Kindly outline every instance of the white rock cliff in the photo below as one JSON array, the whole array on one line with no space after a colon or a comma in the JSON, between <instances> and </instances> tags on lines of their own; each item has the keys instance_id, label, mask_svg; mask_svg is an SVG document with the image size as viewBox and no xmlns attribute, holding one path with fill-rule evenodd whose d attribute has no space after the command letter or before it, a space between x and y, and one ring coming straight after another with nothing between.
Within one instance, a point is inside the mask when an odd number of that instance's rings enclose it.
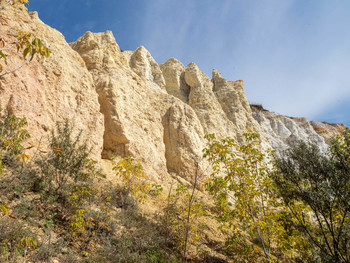
<instances>
[{"instance_id":1,"label":"white rock cliff","mask_svg":"<svg viewBox=\"0 0 350 263\"><path fill-rule=\"evenodd\" d=\"M21 70L0 79L0 103L18 115L28 118L30 132L38 138L47 134L56 121L66 118L72 119L79 129L83 129L93 149L93 157L98 158L110 158L113 153L123 156L131 155L145 159L145 168L149 177L160 181L168 172L182 177L190 181L197 169L204 172L206 165L202 158L202 150L206 145L204 134L215 133L218 138L231 137L242 143L242 134L249 130L261 134L264 147L271 147L279 153L298 140L316 142L322 150L326 149L331 137L342 131L345 125L309 122L304 118L290 118L250 106L243 90L243 81L226 81L217 70L213 71L211 79L192 62L186 67L176 59L171 58L160 66L143 46L134 51L121 51L111 31L96 33L88 32L74 43L69 45L58 31L42 23L36 13L28 14L25 8L9 6L4 14L7 23L0 26L0 35L8 43L14 41L18 28L32 32L44 41L53 53L48 59L38 58L24 66ZM20 65L22 58L14 49L9 57L8 68Z\"/></svg>"}]
</instances>

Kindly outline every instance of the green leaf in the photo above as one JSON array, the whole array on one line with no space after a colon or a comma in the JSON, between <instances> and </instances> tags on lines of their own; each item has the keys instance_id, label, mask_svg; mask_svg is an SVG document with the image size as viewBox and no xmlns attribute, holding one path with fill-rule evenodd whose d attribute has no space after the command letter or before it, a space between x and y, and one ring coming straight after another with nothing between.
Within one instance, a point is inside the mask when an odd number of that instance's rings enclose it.
<instances>
[{"instance_id":1,"label":"green leaf","mask_svg":"<svg viewBox=\"0 0 350 263\"><path fill-rule=\"evenodd\" d=\"M24 59L25 59L29 52L29 47L28 47L24 49L23 54Z\"/></svg>"},{"instance_id":2,"label":"green leaf","mask_svg":"<svg viewBox=\"0 0 350 263\"><path fill-rule=\"evenodd\" d=\"M6 63L6 56L1 50L0 53L0 57L2 57L5 61Z\"/></svg>"},{"instance_id":3,"label":"green leaf","mask_svg":"<svg viewBox=\"0 0 350 263\"><path fill-rule=\"evenodd\" d=\"M4 213L6 214L4 215L8 215L9 211L8 207L4 205L0 205L0 210Z\"/></svg>"},{"instance_id":4,"label":"green leaf","mask_svg":"<svg viewBox=\"0 0 350 263\"><path fill-rule=\"evenodd\" d=\"M35 55L37 51L35 50L32 51L32 56L30 60L31 62L33 60L34 56Z\"/></svg>"}]
</instances>

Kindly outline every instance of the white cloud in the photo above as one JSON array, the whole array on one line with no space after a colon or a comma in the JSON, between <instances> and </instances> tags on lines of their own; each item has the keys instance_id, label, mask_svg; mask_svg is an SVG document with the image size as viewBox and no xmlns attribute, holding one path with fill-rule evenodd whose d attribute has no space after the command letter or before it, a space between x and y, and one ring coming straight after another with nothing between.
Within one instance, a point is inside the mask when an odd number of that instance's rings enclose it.
<instances>
[{"instance_id":1,"label":"white cloud","mask_svg":"<svg viewBox=\"0 0 350 263\"><path fill-rule=\"evenodd\" d=\"M349 20L346 7L350 8L350 3L345 1L331 2L323 0L317 1L273 0L269 1L253 0L227 0L217 1L203 0L199 1L179 0L175 1L165 0L149 0L142 28L142 41L160 64L170 57L175 57L186 64L193 61L206 73L210 75L213 68L218 68L227 79L244 79L245 89L249 100L263 103L267 108L291 116L305 116L312 119L337 103L338 99L349 95L349 84L348 71L350 67L350 56L348 51L350 44L347 27Z\"/></svg>"}]
</instances>

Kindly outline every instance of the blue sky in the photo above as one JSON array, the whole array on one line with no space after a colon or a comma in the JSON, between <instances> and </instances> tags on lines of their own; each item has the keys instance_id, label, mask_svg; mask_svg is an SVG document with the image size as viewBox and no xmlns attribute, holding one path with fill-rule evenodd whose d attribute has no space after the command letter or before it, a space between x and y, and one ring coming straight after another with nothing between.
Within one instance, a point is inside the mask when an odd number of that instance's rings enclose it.
<instances>
[{"instance_id":1,"label":"blue sky","mask_svg":"<svg viewBox=\"0 0 350 263\"><path fill-rule=\"evenodd\" d=\"M113 32L120 47L124 50L134 50L141 45L146 47L159 64L174 56L185 65L194 61L210 78L212 69L218 69L227 80L243 79L245 91L250 102L263 104L266 109L290 116L304 116L311 120L341 122L350 126L350 8L350 0L128 0L31 0L29 9L38 11L41 19L47 24L61 31L69 43L73 42L87 31L100 32L109 30Z\"/></svg>"}]
</instances>

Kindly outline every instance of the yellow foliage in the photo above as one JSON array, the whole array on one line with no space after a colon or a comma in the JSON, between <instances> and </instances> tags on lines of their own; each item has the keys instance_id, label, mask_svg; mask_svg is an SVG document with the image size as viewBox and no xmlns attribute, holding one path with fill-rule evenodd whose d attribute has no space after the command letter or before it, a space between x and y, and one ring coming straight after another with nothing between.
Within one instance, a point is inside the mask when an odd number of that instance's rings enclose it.
<instances>
[{"instance_id":1,"label":"yellow foliage","mask_svg":"<svg viewBox=\"0 0 350 263\"><path fill-rule=\"evenodd\" d=\"M146 193L150 187L146 180L146 176L145 172L141 163L142 159L136 159L130 156L123 158L117 162L113 162L113 170L116 171L116 175L121 178L125 189L131 192L132 195L136 197L137 200L141 202L147 197Z\"/></svg>"},{"instance_id":2,"label":"yellow foliage","mask_svg":"<svg viewBox=\"0 0 350 263\"><path fill-rule=\"evenodd\" d=\"M37 242L35 238L33 237L23 237L19 242L17 245L17 247L22 247L26 249L30 248L34 250L37 248Z\"/></svg>"},{"instance_id":3,"label":"yellow foliage","mask_svg":"<svg viewBox=\"0 0 350 263\"><path fill-rule=\"evenodd\" d=\"M27 155L23 153L19 154L13 159L15 159L21 158L21 159L23 166L25 163L25 159L31 159L30 156Z\"/></svg>"}]
</instances>

